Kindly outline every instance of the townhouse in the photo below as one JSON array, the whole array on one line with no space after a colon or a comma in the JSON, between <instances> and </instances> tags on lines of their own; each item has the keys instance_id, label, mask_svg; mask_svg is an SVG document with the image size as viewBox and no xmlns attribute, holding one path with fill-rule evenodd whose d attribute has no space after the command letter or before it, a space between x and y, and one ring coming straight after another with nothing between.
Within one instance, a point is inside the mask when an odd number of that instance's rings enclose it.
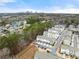
<instances>
[{"instance_id":1,"label":"townhouse","mask_svg":"<svg viewBox=\"0 0 79 59\"><path fill-rule=\"evenodd\" d=\"M44 31L43 34L44 35L38 35L36 39L36 46L41 48L50 49L51 52L53 48L57 39L60 35L61 33L65 28L65 26L57 25L56 25L53 27L48 29L48 31Z\"/></svg>"}]
</instances>

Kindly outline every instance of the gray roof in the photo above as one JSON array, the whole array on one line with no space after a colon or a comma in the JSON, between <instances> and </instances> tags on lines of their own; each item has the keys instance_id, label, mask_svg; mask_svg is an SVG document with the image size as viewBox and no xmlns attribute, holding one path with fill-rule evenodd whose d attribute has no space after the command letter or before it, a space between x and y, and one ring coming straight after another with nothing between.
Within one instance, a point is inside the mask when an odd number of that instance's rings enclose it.
<instances>
[{"instance_id":1,"label":"gray roof","mask_svg":"<svg viewBox=\"0 0 79 59\"><path fill-rule=\"evenodd\" d=\"M37 38L45 39L46 40L50 41L50 42L55 40L55 38L51 38L46 36L37 36Z\"/></svg>"}]
</instances>

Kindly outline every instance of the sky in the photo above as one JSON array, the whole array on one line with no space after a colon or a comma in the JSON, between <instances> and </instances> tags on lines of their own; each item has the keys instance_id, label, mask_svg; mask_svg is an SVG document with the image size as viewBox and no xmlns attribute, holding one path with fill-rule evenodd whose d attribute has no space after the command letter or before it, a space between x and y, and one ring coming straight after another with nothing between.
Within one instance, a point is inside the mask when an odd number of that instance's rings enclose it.
<instances>
[{"instance_id":1,"label":"sky","mask_svg":"<svg viewBox=\"0 0 79 59\"><path fill-rule=\"evenodd\" d=\"M23 12L29 11L32 12L30 11L34 12L38 12L51 13L78 13L79 15L79 0L0 0L0 13L10 13Z\"/></svg>"}]
</instances>

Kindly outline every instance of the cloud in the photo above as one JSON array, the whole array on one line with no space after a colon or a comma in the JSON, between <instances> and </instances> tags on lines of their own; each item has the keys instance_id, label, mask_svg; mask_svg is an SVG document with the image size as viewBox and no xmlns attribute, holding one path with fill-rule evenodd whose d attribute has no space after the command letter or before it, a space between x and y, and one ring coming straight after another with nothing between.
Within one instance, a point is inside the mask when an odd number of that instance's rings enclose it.
<instances>
[{"instance_id":1,"label":"cloud","mask_svg":"<svg viewBox=\"0 0 79 59\"><path fill-rule=\"evenodd\" d=\"M79 14L79 8L72 4L69 4L63 7L61 6L56 6L48 7L46 11L46 9L41 11L44 11L42 12L51 13L64 13L75 14Z\"/></svg>"},{"instance_id":2,"label":"cloud","mask_svg":"<svg viewBox=\"0 0 79 59\"><path fill-rule=\"evenodd\" d=\"M0 6L2 6L6 4L7 3L15 2L15 0L0 0Z\"/></svg>"},{"instance_id":3,"label":"cloud","mask_svg":"<svg viewBox=\"0 0 79 59\"><path fill-rule=\"evenodd\" d=\"M79 14L79 8L76 5L69 2L69 0L68 1L69 3L65 4L64 6L62 2L62 5L59 5L59 6L54 6L53 4L52 6L48 6L47 8L41 8L41 9L40 8L38 9L38 7L37 8L34 8L32 6L29 5L30 6L26 5L26 2L23 1L23 0L21 0L21 3L15 6L8 8L9 6L6 6L6 3L12 3L12 2L16 2L16 0L0 0L0 13L15 13L15 12L26 12L26 11L32 11L32 12L36 12L37 11L37 12L44 12L44 13L74 13L74 14ZM79 0L72 0L74 3L75 1L79 1ZM66 0L67 1L67 0ZM3 5L4 5L4 6ZM14 8L13 8L14 7Z\"/></svg>"},{"instance_id":4,"label":"cloud","mask_svg":"<svg viewBox=\"0 0 79 59\"><path fill-rule=\"evenodd\" d=\"M15 2L15 0L0 0L0 3L4 3Z\"/></svg>"},{"instance_id":5,"label":"cloud","mask_svg":"<svg viewBox=\"0 0 79 59\"><path fill-rule=\"evenodd\" d=\"M25 12L29 11L32 12L30 11L35 12L37 11L40 12L42 10L35 10L30 8L26 9L28 8L14 8L14 9L6 7L0 7L0 13L12 13L21 12Z\"/></svg>"},{"instance_id":6,"label":"cloud","mask_svg":"<svg viewBox=\"0 0 79 59\"><path fill-rule=\"evenodd\" d=\"M37 11L38 12L51 13L66 13L75 14L79 14L79 8L59 8L55 9L57 8L47 11L49 10L40 10L30 9L24 8L26 9L20 9L22 8L14 9L6 8L4 9L3 7L1 10L0 8L0 13L10 13L23 12L29 11L36 12Z\"/></svg>"},{"instance_id":7,"label":"cloud","mask_svg":"<svg viewBox=\"0 0 79 59\"><path fill-rule=\"evenodd\" d=\"M52 8L51 11L53 13L68 13L75 14L79 14L79 8L74 5L70 5L72 4L68 5L67 5L63 7L58 6L57 8L57 6Z\"/></svg>"},{"instance_id":8,"label":"cloud","mask_svg":"<svg viewBox=\"0 0 79 59\"><path fill-rule=\"evenodd\" d=\"M48 7L45 9L40 9L36 10L38 9L33 9L29 7L30 8L26 7L22 8L23 7L16 8L12 9L14 8L3 7L0 7L0 13L10 13L23 12L30 11L34 12L38 12L51 13L66 13L75 14L79 14L79 8L78 8L73 5L68 5L64 7L56 6L52 7Z\"/></svg>"},{"instance_id":9,"label":"cloud","mask_svg":"<svg viewBox=\"0 0 79 59\"><path fill-rule=\"evenodd\" d=\"M56 9L53 11L51 12L54 13L68 13L75 14L79 14L79 8L69 8L67 9Z\"/></svg>"}]
</instances>

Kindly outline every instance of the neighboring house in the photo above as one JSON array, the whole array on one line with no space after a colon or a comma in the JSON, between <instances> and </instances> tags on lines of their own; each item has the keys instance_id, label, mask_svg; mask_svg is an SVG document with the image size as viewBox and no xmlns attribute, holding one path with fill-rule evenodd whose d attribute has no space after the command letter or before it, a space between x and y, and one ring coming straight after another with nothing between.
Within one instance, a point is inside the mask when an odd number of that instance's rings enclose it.
<instances>
[{"instance_id":1,"label":"neighboring house","mask_svg":"<svg viewBox=\"0 0 79 59\"><path fill-rule=\"evenodd\" d=\"M61 47L61 51L60 52L64 54L66 54L70 56L70 55L74 55L74 56L79 58L79 35L73 34L72 36L72 40L66 39L64 41L63 45ZM66 38L67 38L67 37L66 36Z\"/></svg>"},{"instance_id":2,"label":"neighboring house","mask_svg":"<svg viewBox=\"0 0 79 59\"><path fill-rule=\"evenodd\" d=\"M63 44L65 45L69 45L70 47L72 40L71 36L67 35L68 36L64 37Z\"/></svg>"},{"instance_id":3,"label":"neighboring house","mask_svg":"<svg viewBox=\"0 0 79 59\"><path fill-rule=\"evenodd\" d=\"M79 58L79 49L72 47L65 45L64 44L61 48L60 53L71 56L71 55Z\"/></svg>"},{"instance_id":4,"label":"neighboring house","mask_svg":"<svg viewBox=\"0 0 79 59\"><path fill-rule=\"evenodd\" d=\"M60 35L58 33L54 32L53 33L53 29L51 33L51 30L50 32L48 31L44 31L43 36L47 36L48 37L58 39L56 38Z\"/></svg>"},{"instance_id":5,"label":"neighboring house","mask_svg":"<svg viewBox=\"0 0 79 59\"><path fill-rule=\"evenodd\" d=\"M52 49L57 39L61 33L64 29L65 27L60 25L56 25L56 26L49 29L47 30L49 31L44 31L42 36L38 35L36 39L36 46L41 48L50 49L51 53L52 51ZM58 28L57 29L57 27L58 27Z\"/></svg>"},{"instance_id":6,"label":"neighboring house","mask_svg":"<svg viewBox=\"0 0 79 59\"><path fill-rule=\"evenodd\" d=\"M39 47L48 48L52 48L53 42L54 44L54 39L52 38L47 37L43 36L37 36L37 38L35 39L37 39L36 43Z\"/></svg>"},{"instance_id":7,"label":"neighboring house","mask_svg":"<svg viewBox=\"0 0 79 59\"><path fill-rule=\"evenodd\" d=\"M12 33L16 32L17 33L22 33L24 28L27 26L27 27L31 25L30 24L26 24L28 23L24 20L21 21L17 20L12 22L9 24L4 25L6 26L0 26L0 35L3 36L3 34Z\"/></svg>"},{"instance_id":8,"label":"neighboring house","mask_svg":"<svg viewBox=\"0 0 79 59\"><path fill-rule=\"evenodd\" d=\"M61 48L60 53L68 55L74 55L74 48L71 47L66 45L62 45Z\"/></svg>"}]
</instances>

